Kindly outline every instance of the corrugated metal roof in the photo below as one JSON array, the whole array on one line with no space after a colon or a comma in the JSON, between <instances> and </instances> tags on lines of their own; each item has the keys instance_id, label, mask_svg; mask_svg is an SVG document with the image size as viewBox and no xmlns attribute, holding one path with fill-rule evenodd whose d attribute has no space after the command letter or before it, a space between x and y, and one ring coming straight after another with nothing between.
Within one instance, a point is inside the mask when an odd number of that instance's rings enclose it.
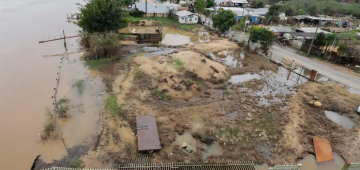
<instances>
[{"instance_id":1,"label":"corrugated metal roof","mask_svg":"<svg viewBox=\"0 0 360 170\"><path fill-rule=\"evenodd\" d=\"M232 3L240 3L247 4L249 2L246 0L231 0Z\"/></svg>"},{"instance_id":2,"label":"corrugated metal roof","mask_svg":"<svg viewBox=\"0 0 360 170\"><path fill-rule=\"evenodd\" d=\"M294 30L290 27L269 27L269 30L273 32L283 33L287 33L294 32L296 31Z\"/></svg>"},{"instance_id":3,"label":"corrugated metal roof","mask_svg":"<svg viewBox=\"0 0 360 170\"><path fill-rule=\"evenodd\" d=\"M317 28L315 27L299 27L301 28L296 28L294 29L298 30L302 32L311 33L315 33ZM330 34L332 33L322 30L319 28L317 32L318 33L322 32L326 34Z\"/></svg>"},{"instance_id":4,"label":"corrugated metal roof","mask_svg":"<svg viewBox=\"0 0 360 170\"><path fill-rule=\"evenodd\" d=\"M177 11L175 14L180 17L191 15L194 15L194 13L187 11L183 10L185 11Z\"/></svg>"},{"instance_id":5,"label":"corrugated metal roof","mask_svg":"<svg viewBox=\"0 0 360 170\"><path fill-rule=\"evenodd\" d=\"M157 150L161 149L161 147L159 137L158 130L155 118L156 117L149 115L145 116L140 116L136 117L137 128L138 148L139 151Z\"/></svg>"},{"instance_id":6,"label":"corrugated metal roof","mask_svg":"<svg viewBox=\"0 0 360 170\"><path fill-rule=\"evenodd\" d=\"M332 160L334 159L331 146L330 147L330 142L325 139L314 136L313 135L313 140L315 149L316 157L317 162L323 162L327 161Z\"/></svg>"}]
</instances>

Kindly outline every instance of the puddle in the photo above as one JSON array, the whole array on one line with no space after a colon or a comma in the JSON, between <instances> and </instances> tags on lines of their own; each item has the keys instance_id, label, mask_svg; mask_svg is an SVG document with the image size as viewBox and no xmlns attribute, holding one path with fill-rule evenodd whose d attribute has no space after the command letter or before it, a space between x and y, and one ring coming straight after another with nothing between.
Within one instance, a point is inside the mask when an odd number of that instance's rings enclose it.
<instances>
[{"instance_id":1,"label":"puddle","mask_svg":"<svg viewBox=\"0 0 360 170\"><path fill-rule=\"evenodd\" d=\"M163 50L159 51L150 52L144 55L144 57L151 57L161 55L168 54L173 52L177 50L178 49L161 49Z\"/></svg>"},{"instance_id":2,"label":"puddle","mask_svg":"<svg viewBox=\"0 0 360 170\"><path fill-rule=\"evenodd\" d=\"M255 95L260 96L259 101L261 105L269 106L272 102L282 102L282 99L288 95L292 95L295 93L295 89L294 85L303 81L299 78L299 76L294 73L291 74L289 80L287 80L287 78L289 71L283 67L279 67L278 72L276 73L269 71L260 73L262 77L266 82L261 90L259 91L254 92ZM291 79L292 76L296 76L298 77L294 77Z\"/></svg>"},{"instance_id":3,"label":"puddle","mask_svg":"<svg viewBox=\"0 0 360 170\"><path fill-rule=\"evenodd\" d=\"M195 138L193 138L192 134L188 132L184 132L182 135L178 135L178 133L174 142L173 141L172 147L176 146L180 148L184 153L190 154L190 153L186 151L186 150L181 147L184 142L191 146L193 150L193 152L192 153L196 152L196 142L197 142Z\"/></svg>"},{"instance_id":4,"label":"puddle","mask_svg":"<svg viewBox=\"0 0 360 170\"><path fill-rule=\"evenodd\" d=\"M302 164L302 169L307 170L341 170L345 163L343 159L338 154L334 153L333 152L334 160L329 161L320 163L317 163L314 155L308 155L306 156L301 160L298 162Z\"/></svg>"},{"instance_id":5,"label":"puddle","mask_svg":"<svg viewBox=\"0 0 360 170\"><path fill-rule=\"evenodd\" d=\"M236 111L234 112L228 113L226 116L227 119L229 120L233 120L238 117L238 112Z\"/></svg>"},{"instance_id":6,"label":"puddle","mask_svg":"<svg viewBox=\"0 0 360 170\"><path fill-rule=\"evenodd\" d=\"M224 64L232 68L239 68L243 67L241 60L245 58L245 53L243 50L239 49L229 49L231 50L226 50L218 52L217 54L211 53L209 54L210 58L214 60Z\"/></svg>"},{"instance_id":7,"label":"puddle","mask_svg":"<svg viewBox=\"0 0 360 170\"><path fill-rule=\"evenodd\" d=\"M257 170L269 170L269 168L270 168L268 164L265 163L260 165L255 165L256 169Z\"/></svg>"},{"instance_id":8,"label":"puddle","mask_svg":"<svg viewBox=\"0 0 360 170\"><path fill-rule=\"evenodd\" d=\"M258 74L254 74L246 73L248 74L236 75L231 76L231 79L230 77L229 82L233 83L232 84L248 81L254 79L261 79L261 76Z\"/></svg>"},{"instance_id":9,"label":"puddle","mask_svg":"<svg viewBox=\"0 0 360 170\"><path fill-rule=\"evenodd\" d=\"M204 160L211 156L221 156L222 154L222 148L219 144L215 142L216 143L214 143L209 146L205 144L203 144L203 158L202 156L203 160Z\"/></svg>"},{"instance_id":10,"label":"puddle","mask_svg":"<svg viewBox=\"0 0 360 170\"><path fill-rule=\"evenodd\" d=\"M360 90L359 90L352 88L348 88L348 91L353 94L357 94L360 95Z\"/></svg>"},{"instance_id":11,"label":"puddle","mask_svg":"<svg viewBox=\"0 0 360 170\"><path fill-rule=\"evenodd\" d=\"M354 122L353 122L348 118L344 116L338 114L338 113L331 111L325 111L326 116L331 120L336 123L346 128L350 129L354 127L355 126L356 126Z\"/></svg>"},{"instance_id":12,"label":"puddle","mask_svg":"<svg viewBox=\"0 0 360 170\"><path fill-rule=\"evenodd\" d=\"M300 74L304 76L305 77L310 78L311 72L312 71L306 68L295 68L294 71L295 72ZM316 81L321 82L325 82L329 81L330 78L321 74L317 73L316 77L315 78ZM301 82L298 83L304 83L308 81L305 79Z\"/></svg>"},{"instance_id":13,"label":"puddle","mask_svg":"<svg viewBox=\"0 0 360 170\"><path fill-rule=\"evenodd\" d=\"M169 45L180 45L193 43L200 42L206 42L210 40L206 38L202 38L202 37L207 35L207 33L205 32L198 35L196 33L180 30L172 27L168 27L164 26L159 28L162 29L163 36L163 40L159 43ZM119 32L124 33L156 33L156 31L154 31L160 27L157 26L132 26L124 28L123 28L119 30Z\"/></svg>"}]
</instances>

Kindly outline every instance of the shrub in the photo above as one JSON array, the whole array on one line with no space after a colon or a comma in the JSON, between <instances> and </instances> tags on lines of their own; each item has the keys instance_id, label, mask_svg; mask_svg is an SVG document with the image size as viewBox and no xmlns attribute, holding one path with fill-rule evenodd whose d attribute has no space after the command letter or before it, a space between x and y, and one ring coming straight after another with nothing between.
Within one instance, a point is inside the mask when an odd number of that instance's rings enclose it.
<instances>
[{"instance_id":1,"label":"shrub","mask_svg":"<svg viewBox=\"0 0 360 170\"><path fill-rule=\"evenodd\" d=\"M136 9L130 11L129 14L131 16L136 18L143 17L145 14L145 12L141 11L136 8Z\"/></svg>"}]
</instances>

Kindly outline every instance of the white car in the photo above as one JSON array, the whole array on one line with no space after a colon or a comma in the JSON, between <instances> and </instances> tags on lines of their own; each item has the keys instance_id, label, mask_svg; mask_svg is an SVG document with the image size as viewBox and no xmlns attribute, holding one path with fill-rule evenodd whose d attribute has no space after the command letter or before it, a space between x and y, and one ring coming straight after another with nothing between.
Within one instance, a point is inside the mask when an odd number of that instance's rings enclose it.
<instances>
[{"instance_id":1,"label":"white car","mask_svg":"<svg viewBox=\"0 0 360 170\"><path fill-rule=\"evenodd\" d=\"M360 113L360 105L357 110L358 113Z\"/></svg>"}]
</instances>

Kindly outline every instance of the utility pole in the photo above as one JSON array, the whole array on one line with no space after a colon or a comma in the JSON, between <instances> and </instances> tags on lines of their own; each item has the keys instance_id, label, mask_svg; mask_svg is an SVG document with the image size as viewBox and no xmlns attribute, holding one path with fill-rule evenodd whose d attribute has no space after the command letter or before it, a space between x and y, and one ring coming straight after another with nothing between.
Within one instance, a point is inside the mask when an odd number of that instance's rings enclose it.
<instances>
[{"instance_id":1,"label":"utility pole","mask_svg":"<svg viewBox=\"0 0 360 170\"><path fill-rule=\"evenodd\" d=\"M310 52L315 38L316 38L318 29L320 25L321 21L320 19L319 22L319 23L316 29L315 34L311 42L311 44L308 50L307 56L308 55L309 55Z\"/></svg>"},{"instance_id":2,"label":"utility pole","mask_svg":"<svg viewBox=\"0 0 360 170\"><path fill-rule=\"evenodd\" d=\"M145 15L147 16L147 0L145 0L145 12L146 14Z\"/></svg>"}]
</instances>

